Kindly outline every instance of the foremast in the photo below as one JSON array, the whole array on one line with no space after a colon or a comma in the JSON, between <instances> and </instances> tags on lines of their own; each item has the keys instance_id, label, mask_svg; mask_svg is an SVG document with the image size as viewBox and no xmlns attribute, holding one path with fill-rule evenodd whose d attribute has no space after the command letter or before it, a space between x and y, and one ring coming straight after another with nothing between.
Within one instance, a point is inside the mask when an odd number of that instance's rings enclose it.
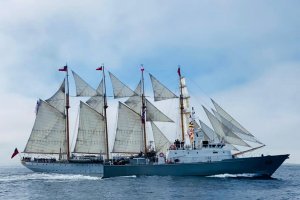
<instances>
[{"instance_id":1,"label":"foremast","mask_svg":"<svg viewBox=\"0 0 300 200\"><path fill-rule=\"evenodd\" d=\"M182 79L180 66L179 64L177 72L179 77L180 89L180 96L179 100L180 106L180 111L181 125L182 141L184 141L185 140L184 135L185 130L184 129L184 110L183 95L183 87L181 79Z\"/></svg>"}]
</instances>

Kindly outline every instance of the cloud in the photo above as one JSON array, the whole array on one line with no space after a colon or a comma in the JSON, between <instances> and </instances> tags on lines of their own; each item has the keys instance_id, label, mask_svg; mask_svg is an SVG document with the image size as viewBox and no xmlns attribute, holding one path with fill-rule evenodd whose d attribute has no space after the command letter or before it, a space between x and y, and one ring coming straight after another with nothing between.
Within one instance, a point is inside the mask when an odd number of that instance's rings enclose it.
<instances>
[{"instance_id":1,"label":"cloud","mask_svg":"<svg viewBox=\"0 0 300 200\"><path fill-rule=\"evenodd\" d=\"M243 122L251 123L249 127L255 127L257 117L252 113L252 118L243 119L247 112L261 111L276 112L279 119L281 113L293 113L280 120L287 124L297 120L292 111L292 107L283 105L284 109L278 110L278 98L285 102L291 101L292 94L299 89L292 87L281 88L295 78L296 70L299 59L299 21L298 2L292 1L278 2L258 1L252 2L220 1L216 2L204 1L156 1L142 2L137 0L123 1L90 1L86 2L76 1L39 1L30 0L25 2L13 1L3 1L0 10L0 57L1 61L0 72L0 100L2 113L0 127L6 132L13 133L9 137L1 131L1 136L8 146L14 148L14 139L27 140L15 135L23 131L29 134L34 116L31 112L38 97L46 99L55 91L63 78L63 74L57 72L57 69L66 63L92 85L97 86L100 76L93 71L102 62L121 79L126 80L127 84L134 87L139 79L139 64L144 64L146 69L155 75L172 89L177 88L176 67L181 63L183 73L203 89L205 93L212 94L220 99L221 105L227 106L225 96L234 102L236 96L242 103L244 95L251 99L243 105L252 106L245 110L241 108L239 112L233 110ZM277 86L283 95L278 94L259 77L264 77ZM262 97L273 102L263 104ZM14 123L20 124L17 129ZM197 96L202 92L196 91ZM260 116L267 115L261 112ZM285 71L283 66L288 66ZM285 99L285 95L291 98ZM14 112L7 108L13 108Z\"/></svg>"}]
</instances>

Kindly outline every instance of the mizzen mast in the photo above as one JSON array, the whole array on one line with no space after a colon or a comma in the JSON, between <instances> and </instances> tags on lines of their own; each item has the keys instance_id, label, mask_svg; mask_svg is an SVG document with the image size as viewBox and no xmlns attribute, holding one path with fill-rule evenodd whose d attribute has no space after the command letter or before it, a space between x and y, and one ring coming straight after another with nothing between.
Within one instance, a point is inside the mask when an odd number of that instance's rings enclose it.
<instances>
[{"instance_id":1,"label":"mizzen mast","mask_svg":"<svg viewBox=\"0 0 300 200\"><path fill-rule=\"evenodd\" d=\"M63 68L59 69L59 71L66 72L66 85L67 87L66 92L65 96L66 95L65 107L66 113L66 132L67 148L67 159L68 161L70 157L70 153L69 138L69 110L70 106L69 101L69 83L68 76L69 78L68 72L68 68L66 64Z\"/></svg>"},{"instance_id":2,"label":"mizzen mast","mask_svg":"<svg viewBox=\"0 0 300 200\"><path fill-rule=\"evenodd\" d=\"M109 159L109 155L108 138L108 133L107 116L107 107L108 109L107 100L106 89L105 72L105 68L103 63L102 66L101 66L95 70L97 70L102 71L103 81L103 89L104 93L103 94L104 106L103 104L104 114L103 112L104 116L105 131L106 145L106 157L108 161Z\"/></svg>"},{"instance_id":3,"label":"mizzen mast","mask_svg":"<svg viewBox=\"0 0 300 200\"><path fill-rule=\"evenodd\" d=\"M146 131L146 116L145 118L146 111L146 107L144 89L144 68L142 64L141 67L141 80L142 86L141 88L142 92L141 90L142 106L141 110L142 114L141 112L141 117L143 129L144 145L144 151L145 155L147 152L147 148Z\"/></svg>"}]
</instances>

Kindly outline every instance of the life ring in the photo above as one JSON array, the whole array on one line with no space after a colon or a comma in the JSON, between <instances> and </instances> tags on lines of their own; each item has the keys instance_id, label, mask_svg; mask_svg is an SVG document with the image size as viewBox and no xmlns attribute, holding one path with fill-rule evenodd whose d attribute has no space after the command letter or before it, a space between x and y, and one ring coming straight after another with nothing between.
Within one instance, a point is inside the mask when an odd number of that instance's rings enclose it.
<instances>
[{"instance_id":1,"label":"life ring","mask_svg":"<svg viewBox=\"0 0 300 200\"><path fill-rule=\"evenodd\" d=\"M159 157L164 157L164 153L160 152L162 153L159 153Z\"/></svg>"}]
</instances>

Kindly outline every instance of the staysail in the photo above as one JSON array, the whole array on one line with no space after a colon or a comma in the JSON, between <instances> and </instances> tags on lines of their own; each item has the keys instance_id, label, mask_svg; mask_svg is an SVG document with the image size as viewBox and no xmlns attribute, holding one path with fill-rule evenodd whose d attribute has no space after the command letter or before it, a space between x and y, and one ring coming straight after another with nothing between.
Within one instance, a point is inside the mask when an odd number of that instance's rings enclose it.
<instances>
[{"instance_id":1,"label":"staysail","mask_svg":"<svg viewBox=\"0 0 300 200\"><path fill-rule=\"evenodd\" d=\"M85 81L77 74L73 71L72 71L75 82L76 88L76 96L87 97L96 96L97 94L95 90L96 89L94 89Z\"/></svg>"},{"instance_id":2,"label":"staysail","mask_svg":"<svg viewBox=\"0 0 300 200\"><path fill-rule=\"evenodd\" d=\"M66 116L60 111L44 101L40 100L34 125L30 136L25 148L24 152L27 153L37 153L37 154L41 153L50 154L60 154L58 153L67 154L66 131Z\"/></svg>"},{"instance_id":3,"label":"staysail","mask_svg":"<svg viewBox=\"0 0 300 200\"><path fill-rule=\"evenodd\" d=\"M65 109L65 80L64 78L63 82L57 92L50 98L45 101L50 104L50 105L54 107L61 112L64 113Z\"/></svg>"},{"instance_id":4,"label":"staysail","mask_svg":"<svg viewBox=\"0 0 300 200\"><path fill-rule=\"evenodd\" d=\"M143 134L142 127L141 118L140 114L136 113L136 112L125 105L123 103L119 102L118 111L118 118L116 134L113 150L112 152L115 153L139 153L144 151Z\"/></svg>"},{"instance_id":5,"label":"staysail","mask_svg":"<svg viewBox=\"0 0 300 200\"><path fill-rule=\"evenodd\" d=\"M166 87L160 82L151 74L149 74L150 76L151 81L154 95L154 101L158 101L170 99L174 98L178 98L175 94Z\"/></svg>"},{"instance_id":6,"label":"staysail","mask_svg":"<svg viewBox=\"0 0 300 200\"><path fill-rule=\"evenodd\" d=\"M250 147L250 146L235 134L229 129L225 126L211 113L203 106L203 110L204 109L206 114L210 121L216 134L218 134L221 140L224 139L226 143L243 146Z\"/></svg>"},{"instance_id":7,"label":"staysail","mask_svg":"<svg viewBox=\"0 0 300 200\"><path fill-rule=\"evenodd\" d=\"M142 104L141 93L141 80L134 91L137 95L129 97L128 100L125 101L125 104L135 111L135 112L140 113L141 111Z\"/></svg>"},{"instance_id":8,"label":"staysail","mask_svg":"<svg viewBox=\"0 0 300 200\"><path fill-rule=\"evenodd\" d=\"M103 81L102 79L96 91L97 92L97 96L93 96L85 102L89 105L89 106L98 112L102 114L103 114L104 99L103 96Z\"/></svg>"},{"instance_id":9,"label":"staysail","mask_svg":"<svg viewBox=\"0 0 300 200\"><path fill-rule=\"evenodd\" d=\"M259 143L261 144L255 137L245 133L244 132L229 121L226 119L216 111L213 108L212 110L216 118L224 125L229 129L236 134L242 139L247 141Z\"/></svg>"},{"instance_id":10,"label":"staysail","mask_svg":"<svg viewBox=\"0 0 300 200\"><path fill-rule=\"evenodd\" d=\"M212 99L211 100L217 112L225 119L231 123L236 127L240 129L245 134L247 134L253 137L255 137L247 130L238 122L229 114L222 108Z\"/></svg>"},{"instance_id":11,"label":"staysail","mask_svg":"<svg viewBox=\"0 0 300 200\"><path fill-rule=\"evenodd\" d=\"M172 120L163 113L157 108L146 98L145 100L146 102L146 121L150 121L169 122L173 122L173 120ZM125 104L133 110L138 113L140 113L142 105L141 90L141 81L140 81L136 88L134 92L137 95L135 96L131 96L126 102L125 100Z\"/></svg>"},{"instance_id":12,"label":"staysail","mask_svg":"<svg viewBox=\"0 0 300 200\"><path fill-rule=\"evenodd\" d=\"M203 122L204 121L199 120L201 127L202 132L204 133L204 137L206 136L208 139L208 141L212 141L216 143L222 142L221 141L218 135L207 125ZM227 141L225 140L224 142L226 143L226 147L229 149L238 151L238 149Z\"/></svg>"},{"instance_id":13,"label":"staysail","mask_svg":"<svg viewBox=\"0 0 300 200\"><path fill-rule=\"evenodd\" d=\"M154 139L155 147L156 152L161 152L165 153L169 147L170 147L171 143L161 131L155 124L155 123L151 121L151 125Z\"/></svg>"},{"instance_id":14,"label":"staysail","mask_svg":"<svg viewBox=\"0 0 300 200\"><path fill-rule=\"evenodd\" d=\"M136 95L138 95L127 86L123 83L115 76L111 73L109 72L110 77L112 84L114 96L115 100L117 98L130 97Z\"/></svg>"},{"instance_id":15,"label":"staysail","mask_svg":"<svg viewBox=\"0 0 300 200\"><path fill-rule=\"evenodd\" d=\"M106 153L104 123L104 117L99 113L84 103L80 101L80 114L78 132L77 138L74 151L76 153L81 153L104 154Z\"/></svg>"}]
</instances>

